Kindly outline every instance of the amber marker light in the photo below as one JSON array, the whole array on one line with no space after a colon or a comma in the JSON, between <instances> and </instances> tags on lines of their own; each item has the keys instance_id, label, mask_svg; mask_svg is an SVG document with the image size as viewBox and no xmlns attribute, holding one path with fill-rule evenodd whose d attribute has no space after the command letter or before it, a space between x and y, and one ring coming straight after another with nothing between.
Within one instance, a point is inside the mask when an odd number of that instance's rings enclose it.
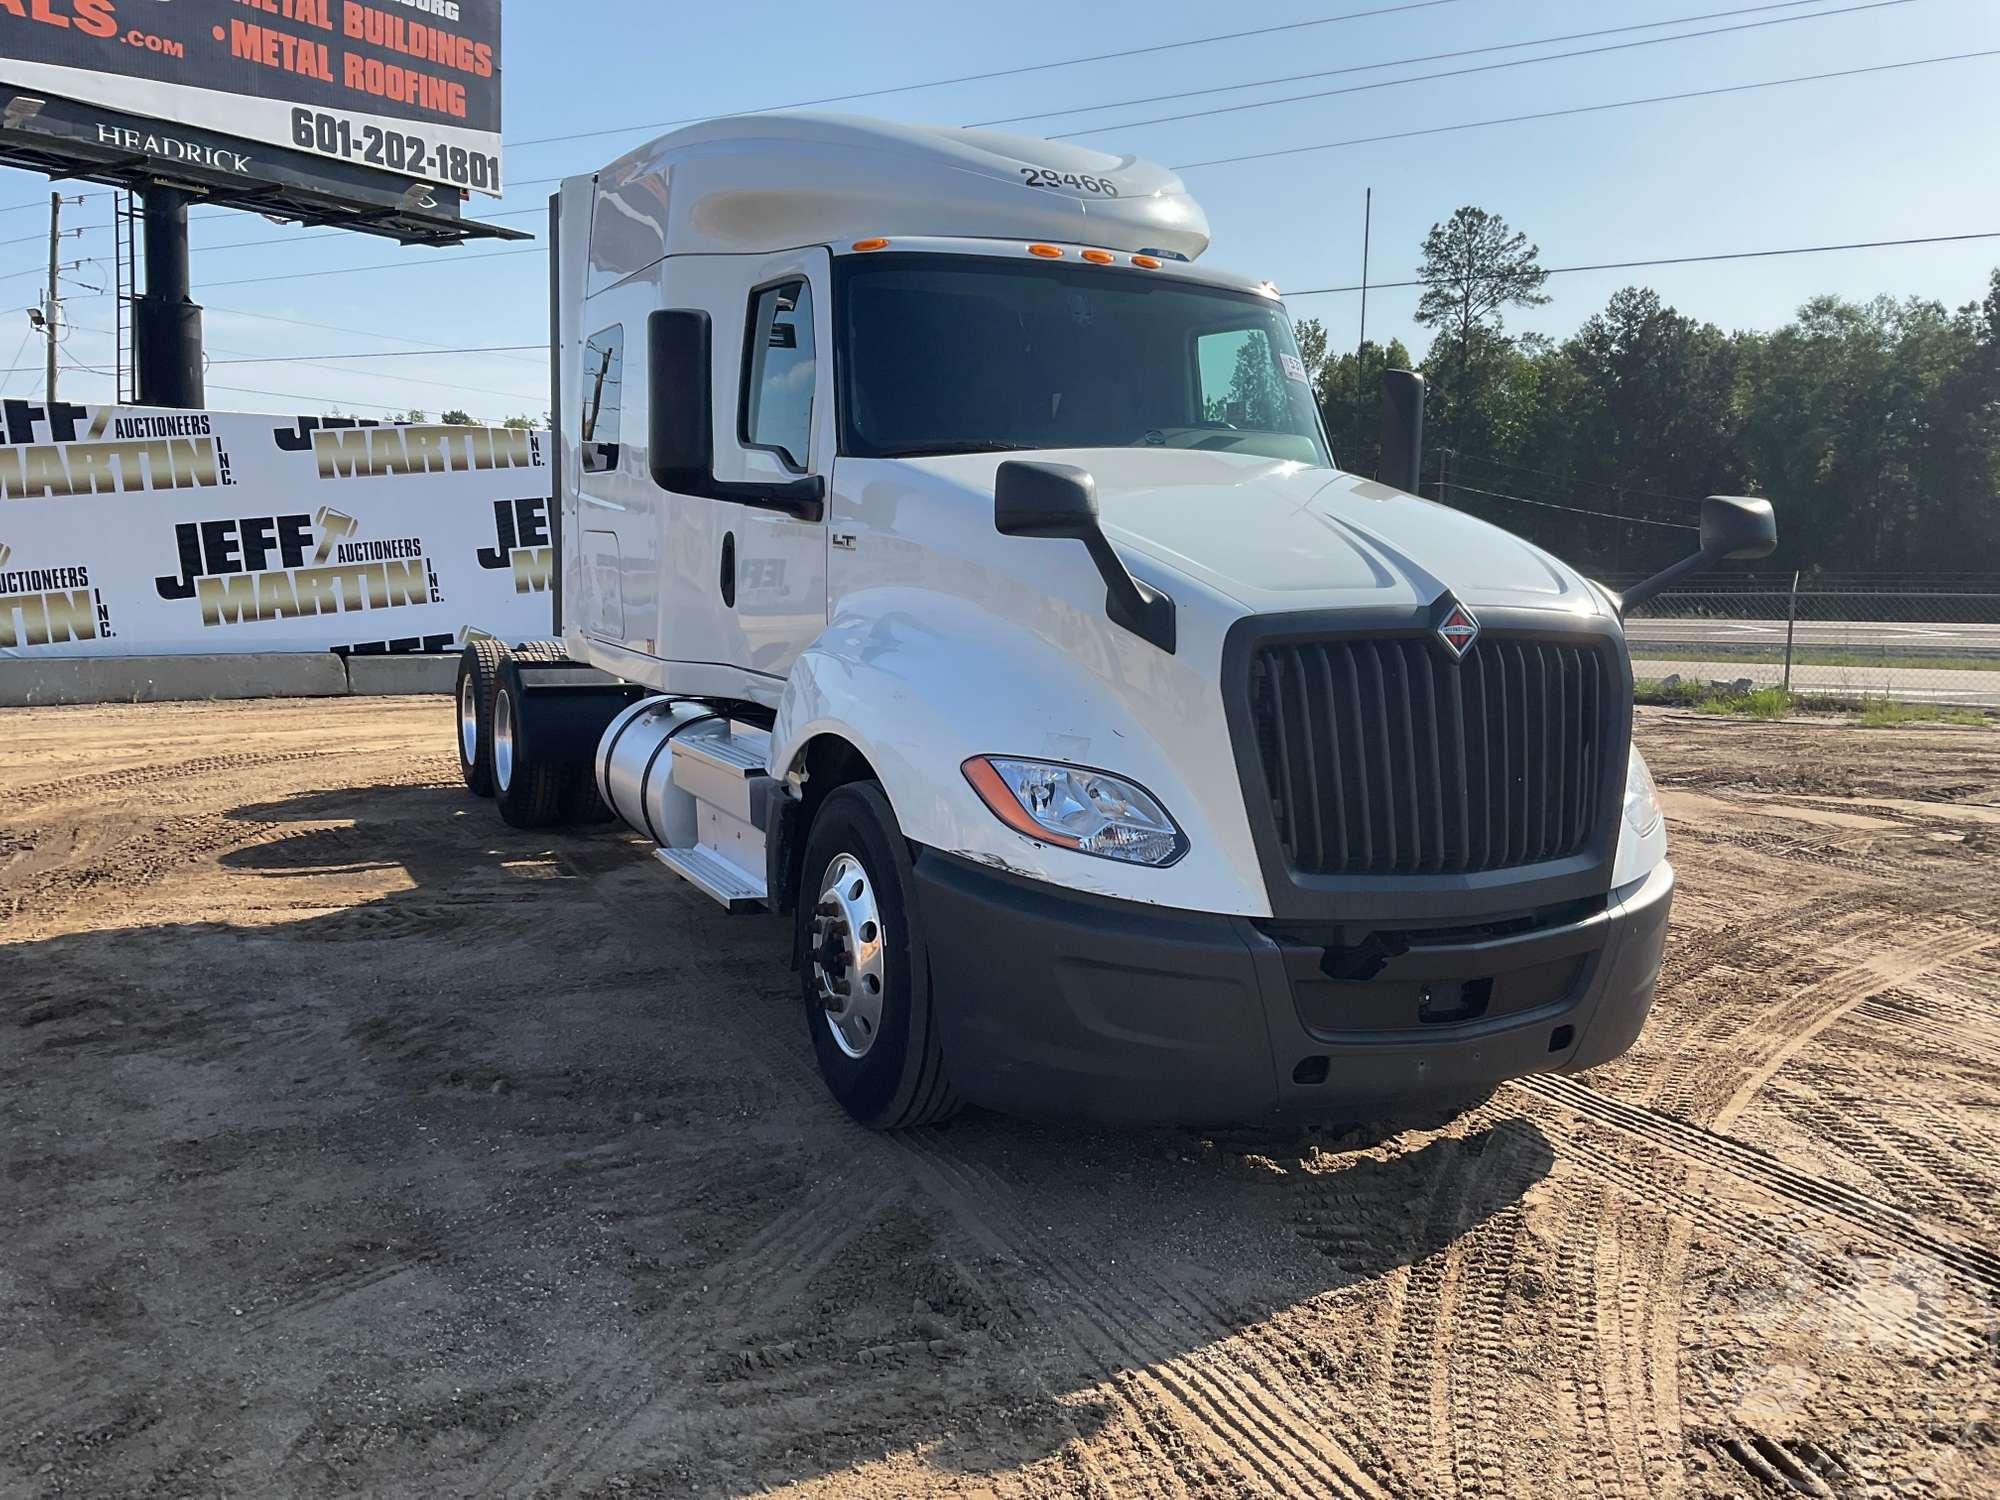
<instances>
[{"instance_id":1,"label":"amber marker light","mask_svg":"<svg viewBox=\"0 0 2000 1500\"><path fill-rule=\"evenodd\" d=\"M962 772L990 811L1006 826L1034 841L1074 849L1080 846L1081 840L1054 832L1033 820L1001 776L984 757L976 756L962 762Z\"/></svg>"},{"instance_id":2,"label":"amber marker light","mask_svg":"<svg viewBox=\"0 0 2000 1500\"><path fill-rule=\"evenodd\" d=\"M857 240L851 246L852 250L859 252L873 251L885 248L889 243L888 238L878 237L870 237Z\"/></svg>"},{"instance_id":3,"label":"amber marker light","mask_svg":"<svg viewBox=\"0 0 2000 1500\"><path fill-rule=\"evenodd\" d=\"M1034 243L1027 247L1031 254L1045 258L1061 258L1064 253L1062 249L1052 245L1041 243Z\"/></svg>"},{"instance_id":4,"label":"amber marker light","mask_svg":"<svg viewBox=\"0 0 2000 1500\"><path fill-rule=\"evenodd\" d=\"M1115 258L1110 252L1099 249L1085 249L1080 252L1082 260L1095 264L1105 265L1112 264Z\"/></svg>"},{"instance_id":5,"label":"amber marker light","mask_svg":"<svg viewBox=\"0 0 2000 1500\"><path fill-rule=\"evenodd\" d=\"M1132 264L1145 269L1159 269L1163 264L1161 260L1152 256L1141 254L1136 254L1131 257Z\"/></svg>"}]
</instances>

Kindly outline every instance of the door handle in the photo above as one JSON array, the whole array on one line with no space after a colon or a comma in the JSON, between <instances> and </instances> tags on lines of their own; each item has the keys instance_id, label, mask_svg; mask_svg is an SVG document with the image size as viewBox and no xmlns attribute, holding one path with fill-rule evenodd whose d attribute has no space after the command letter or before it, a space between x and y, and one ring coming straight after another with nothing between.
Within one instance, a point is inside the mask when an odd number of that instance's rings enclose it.
<instances>
[{"instance_id":1,"label":"door handle","mask_svg":"<svg viewBox=\"0 0 2000 1500\"><path fill-rule=\"evenodd\" d=\"M734 532L729 532L724 535L721 547L720 576L720 591L725 607L734 608L736 593L736 552Z\"/></svg>"}]
</instances>

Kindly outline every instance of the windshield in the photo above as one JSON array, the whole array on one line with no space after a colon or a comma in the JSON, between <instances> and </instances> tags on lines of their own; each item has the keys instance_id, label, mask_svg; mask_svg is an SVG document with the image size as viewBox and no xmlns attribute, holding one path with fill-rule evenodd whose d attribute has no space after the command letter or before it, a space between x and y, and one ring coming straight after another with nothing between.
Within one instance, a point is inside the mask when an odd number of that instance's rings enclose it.
<instances>
[{"instance_id":1,"label":"windshield","mask_svg":"<svg viewBox=\"0 0 2000 1500\"><path fill-rule=\"evenodd\" d=\"M1152 446L1241 453L1332 467L1307 378L1287 315L1267 298L1155 275L1045 262L921 254L845 257L838 261L837 309L842 453L880 458L1019 449Z\"/></svg>"}]
</instances>

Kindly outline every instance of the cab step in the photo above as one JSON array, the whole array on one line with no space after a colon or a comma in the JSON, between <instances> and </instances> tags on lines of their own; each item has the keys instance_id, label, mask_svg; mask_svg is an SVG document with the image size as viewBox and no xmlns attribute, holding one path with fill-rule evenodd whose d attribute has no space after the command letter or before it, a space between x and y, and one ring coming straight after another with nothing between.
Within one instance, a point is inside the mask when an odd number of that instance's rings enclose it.
<instances>
[{"instance_id":1,"label":"cab step","mask_svg":"<svg viewBox=\"0 0 2000 1500\"><path fill-rule=\"evenodd\" d=\"M698 845L690 848L660 848L655 850L655 858L734 914L758 911L765 908L768 894L765 882L749 874L705 846Z\"/></svg>"}]
</instances>

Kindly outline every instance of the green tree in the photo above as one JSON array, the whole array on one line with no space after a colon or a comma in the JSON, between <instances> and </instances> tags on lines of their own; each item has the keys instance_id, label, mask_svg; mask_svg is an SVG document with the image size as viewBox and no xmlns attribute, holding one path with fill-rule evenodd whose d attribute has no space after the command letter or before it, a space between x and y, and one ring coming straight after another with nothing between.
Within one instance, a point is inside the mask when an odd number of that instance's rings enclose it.
<instances>
[{"instance_id":1,"label":"green tree","mask_svg":"<svg viewBox=\"0 0 2000 1500\"><path fill-rule=\"evenodd\" d=\"M1310 381L1316 378L1327 358L1329 343L1327 331L1319 319L1305 319L1296 324L1295 331L1300 357Z\"/></svg>"},{"instance_id":2,"label":"green tree","mask_svg":"<svg viewBox=\"0 0 2000 1500\"><path fill-rule=\"evenodd\" d=\"M1338 463L1350 472L1372 477L1380 467L1381 377L1385 369L1412 369L1411 354L1399 340L1392 340L1386 347L1369 340L1357 351L1323 359L1314 378L1314 392Z\"/></svg>"},{"instance_id":3,"label":"green tree","mask_svg":"<svg viewBox=\"0 0 2000 1500\"><path fill-rule=\"evenodd\" d=\"M1438 330L1439 340L1454 357L1448 382L1436 382L1443 398L1441 415L1450 428L1454 450L1463 448L1468 411L1478 402L1500 352L1496 344L1505 309L1541 306L1550 300L1542 291L1548 275L1539 265L1539 249L1497 215L1468 204L1431 229L1424 242L1418 279L1423 288L1415 316L1418 323ZM1425 367L1428 376L1440 351L1435 344Z\"/></svg>"},{"instance_id":4,"label":"green tree","mask_svg":"<svg viewBox=\"0 0 2000 1500\"><path fill-rule=\"evenodd\" d=\"M447 425L477 425L471 415L462 409L455 408L445 411L440 417L440 422Z\"/></svg>"}]
</instances>

